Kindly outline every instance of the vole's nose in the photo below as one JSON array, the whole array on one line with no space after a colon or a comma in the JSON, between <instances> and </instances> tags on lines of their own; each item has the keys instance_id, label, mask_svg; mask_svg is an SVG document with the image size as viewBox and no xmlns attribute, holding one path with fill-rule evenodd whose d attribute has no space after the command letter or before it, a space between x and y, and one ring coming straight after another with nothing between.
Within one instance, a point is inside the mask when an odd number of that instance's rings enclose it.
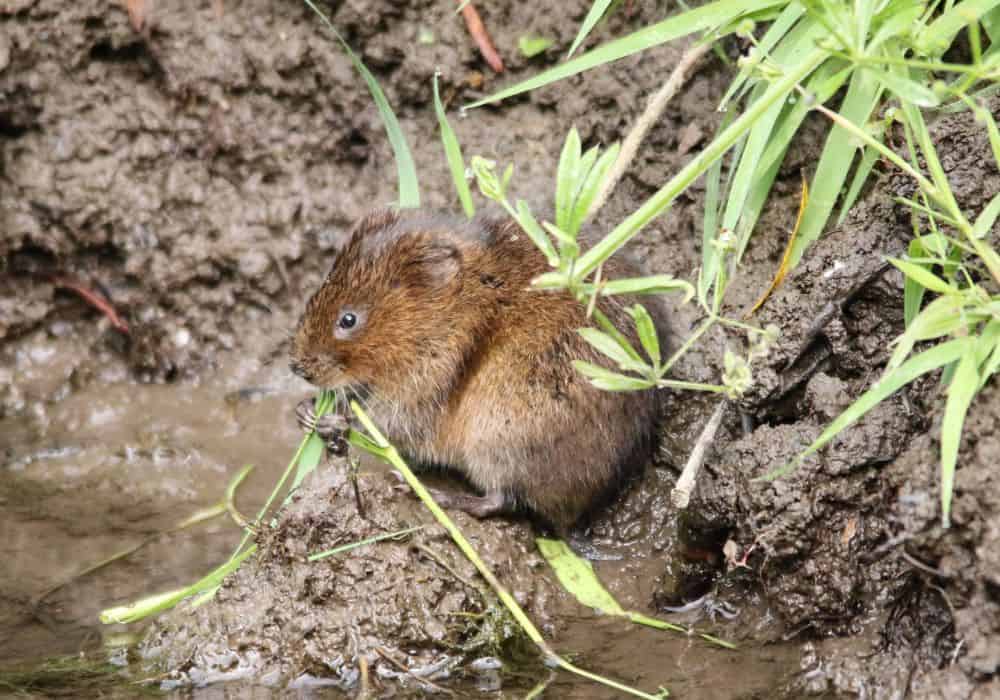
<instances>
[{"instance_id":1,"label":"vole's nose","mask_svg":"<svg viewBox=\"0 0 1000 700\"><path fill-rule=\"evenodd\" d=\"M311 375L302 363L294 359L290 361L290 368L293 373L307 381L311 381Z\"/></svg>"}]
</instances>

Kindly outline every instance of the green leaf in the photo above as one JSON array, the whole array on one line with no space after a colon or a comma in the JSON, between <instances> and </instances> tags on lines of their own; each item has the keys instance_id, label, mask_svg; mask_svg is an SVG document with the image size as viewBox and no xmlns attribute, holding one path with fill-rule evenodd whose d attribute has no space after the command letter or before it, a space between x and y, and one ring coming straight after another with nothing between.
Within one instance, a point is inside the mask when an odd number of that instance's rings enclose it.
<instances>
[{"instance_id":1,"label":"green leaf","mask_svg":"<svg viewBox=\"0 0 1000 700\"><path fill-rule=\"evenodd\" d=\"M641 304L637 304L626 310L634 320L639 338L647 354L651 360L655 371L659 368L661 361L660 345L655 325L647 310Z\"/></svg>"},{"instance_id":2,"label":"green leaf","mask_svg":"<svg viewBox=\"0 0 1000 700\"><path fill-rule=\"evenodd\" d=\"M983 333L984 340L978 344L978 346L990 351L982 367L980 378L980 389L983 387L993 374L1000 370L1000 321L990 321Z\"/></svg>"},{"instance_id":3,"label":"green leaf","mask_svg":"<svg viewBox=\"0 0 1000 700\"><path fill-rule=\"evenodd\" d=\"M783 76L774 82L762 96L728 127L724 130L694 158L635 211L577 260L575 277L582 280L611 255L624 245L650 221L668 208L678 194L683 191L731 148L775 102L784 100L800 81L815 70L827 57L827 52L820 48L816 48Z\"/></svg>"},{"instance_id":4,"label":"green leaf","mask_svg":"<svg viewBox=\"0 0 1000 700\"><path fill-rule=\"evenodd\" d=\"M975 339L967 337L944 342L915 356L893 371L884 376L837 417L809 447L797 456L793 462L760 478L766 480L771 480L794 469L802 460L818 451L844 430L853 424L878 404L906 385L922 375L942 367L958 359L975 343Z\"/></svg>"},{"instance_id":5,"label":"green leaf","mask_svg":"<svg viewBox=\"0 0 1000 700\"><path fill-rule=\"evenodd\" d=\"M521 93L533 90L601 65L609 63L658 45L729 22L734 18L752 12L784 4L788 0L716 0L695 9L683 12L617 40L608 43L528 79L468 105L472 108L502 100Z\"/></svg>"},{"instance_id":6,"label":"green leaf","mask_svg":"<svg viewBox=\"0 0 1000 700\"><path fill-rule=\"evenodd\" d=\"M758 42L758 48L752 52L758 59L762 55L770 55L778 42L786 35L805 12L804 6L797 2L790 2L782 9L779 15L770 25L764 35ZM740 60L743 64L738 74L731 82L718 107L720 111L728 108L730 102L741 90L747 83L748 78L759 64L759 60Z\"/></svg>"},{"instance_id":7,"label":"green leaf","mask_svg":"<svg viewBox=\"0 0 1000 700\"><path fill-rule=\"evenodd\" d=\"M621 146L616 142L609 147L605 151L589 170L578 190L573 208L573 214L570 224L570 230L577 232L590 212L591 206L608 172L618 156Z\"/></svg>"},{"instance_id":8,"label":"green leaf","mask_svg":"<svg viewBox=\"0 0 1000 700\"><path fill-rule=\"evenodd\" d=\"M566 56L568 60L575 52L604 15L611 4L613 0L595 0L592 4Z\"/></svg>"},{"instance_id":9,"label":"green leaf","mask_svg":"<svg viewBox=\"0 0 1000 700\"><path fill-rule=\"evenodd\" d=\"M530 35L520 36L518 42L518 46L520 51L525 58L531 58L542 53L552 46L554 41L548 38Z\"/></svg>"},{"instance_id":10,"label":"green leaf","mask_svg":"<svg viewBox=\"0 0 1000 700\"><path fill-rule=\"evenodd\" d=\"M916 42L919 51L930 56L941 55L949 48L958 32L972 22L987 14L996 7L1000 5L1000 0L966 0L955 3L939 16L918 35Z\"/></svg>"},{"instance_id":11,"label":"green leaf","mask_svg":"<svg viewBox=\"0 0 1000 700\"><path fill-rule=\"evenodd\" d=\"M794 266L811 243L818 239L825 228L838 198L846 182L856 155L858 145L849 132L834 123L828 134L812 182L810 194L790 259L790 265ZM868 121L879 102L882 92L880 85L872 76L862 71L855 71L851 77L846 94L841 104L839 112L842 117L856 124L863 124ZM855 179L863 172L859 166ZM878 155L873 153L872 163Z\"/></svg>"},{"instance_id":12,"label":"green leaf","mask_svg":"<svg viewBox=\"0 0 1000 700\"><path fill-rule=\"evenodd\" d=\"M886 367L885 375L889 374L903 362L917 342L941 337L954 332L968 323L962 313L964 301L959 295L945 295L933 300L917 315L896 342L896 347Z\"/></svg>"},{"instance_id":13,"label":"green leaf","mask_svg":"<svg viewBox=\"0 0 1000 700\"><path fill-rule=\"evenodd\" d=\"M557 173L556 192L556 225L564 231L568 231L571 218L572 205L576 186L576 175L581 158L581 143L579 135L575 127L572 127L568 133L560 156Z\"/></svg>"},{"instance_id":14,"label":"green leaf","mask_svg":"<svg viewBox=\"0 0 1000 700\"><path fill-rule=\"evenodd\" d=\"M540 552L552 568L563 587L575 597L583 605L610 615L620 616L625 614L624 610L609 592L603 587L593 570L591 563L577 556L563 541L544 538L536 538L536 544Z\"/></svg>"},{"instance_id":15,"label":"green leaf","mask_svg":"<svg viewBox=\"0 0 1000 700\"><path fill-rule=\"evenodd\" d=\"M954 484L954 477L964 421L969 407L979 387L979 377L974 343L970 343L963 353L947 390L947 396L941 428L941 491L942 525L945 529L950 526L951 503Z\"/></svg>"},{"instance_id":16,"label":"green leaf","mask_svg":"<svg viewBox=\"0 0 1000 700\"><path fill-rule=\"evenodd\" d=\"M575 359L572 363L575 369L589 379L592 385L606 391L631 391L648 389L655 386L655 382L616 373L594 364Z\"/></svg>"},{"instance_id":17,"label":"green leaf","mask_svg":"<svg viewBox=\"0 0 1000 700\"><path fill-rule=\"evenodd\" d=\"M393 150L397 168L399 195L399 207L404 208L416 208L420 206L419 186L414 161L405 136L395 115L385 95L374 76L350 47L336 28L323 12L319 10L312 0L304 0L307 5L318 15L338 41L366 83L380 114Z\"/></svg>"},{"instance_id":18,"label":"green leaf","mask_svg":"<svg viewBox=\"0 0 1000 700\"><path fill-rule=\"evenodd\" d=\"M560 271L554 271L540 275L532 280L532 286L542 290L549 290L564 289L568 287L569 280L567 279L566 274Z\"/></svg>"},{"instance_id":19,"label":"green leaf","mask_svg":"<svg viewBox=\"0 0 1000 700\"><path fill-rule=\"evenodd\" d=\"M555 239L559 247L560 260L566 262L576 258L579 253L579 244L575 236L569 234L565 231L549 222L545 221L542 225L547 232Z\"/></svg>"},{"instance_id":20,"label":"green leaf","mask_svg":"<svg viewBox=\"0 0 1000 700\"><path fill-rule=\"evenodd\" d=\"M543 253L550 267L558 267L559 257L550 239L534 217L527 203L523 200L517 200L516 207L519 224L538 249Z\"/></svg>"},{"instance_id":21,"label":"green leaf","mask_svg":"<svg viewBox=\"0 0 1000 700\"><path fill-rule=\"evenodd\" d=\"M433 94L435 110L438 120L441 138L454 185L466 216L471 219L475 214L475 207L473 202L470 188L465 176L465 165L459 142L447 118L444 107L439 96L438 81L438 75L436 72L433 77Z\"/></svg>"},{"instance_id":22,"label":"green leaf","mask_svg":"<svg viewBox=\"0 0 1000 700\"><path fill-rule=\"evenodd\" d=\"M686 303L694 295L694 288L689 282L664 274L635 278L626 278L608 281L601 286L601 293L604 297L622 294L658 294L676 291L684 292L682 303Z\"/></svg>"},{"instance_id":23,"label":"green leaf","mask_svg":"<svg viewBox=\"0 0 1000 700\"><path fill-rule=\"evenodd\" d=\"M649 368L632 358L611 335L594 328L581 328L576 330L583 339L597 351L611 359L623 370L641 372L646 372Z\"/></svg>"},{"instance_id":24,"label":"green leaf","mask_svg":"<svg viewBox=\"0 0 1000 700\"><path fill-rule=\"evenodd\" d=\"M1000 214L1000 193L997 193L990 201L977 218L973 226L972 234L974 237L982 239L987 237Z\"/></svg>"},{"instance_id":25,"label":"green leaf","mask_svg":"<svg viewBox=\"0 0 1000 700\"><path fill-rule=\"evenodd\" d=\"M940 294L955 294L958 290L954 288L924 267L914 263L887 256L886 260L899 269L908 277L916 281L928 290L936 292Z\"/></svg>"},{"instance_id":26,"label":"green leaf","mask_svg":"<svg viewBox=\"0 0 1000 700\"><path fill-rule=\"evenodd\" d=\"M924 286L911 277L904 275L904 321L905 327L909 328L912 322L916 317L920 310L926 290ZM922 257L924 254L924 249L919 239L913 239L908 246L908 253L910 258Z\"/></svg>"},{"instance_id":27,"label":"green leaf","mask_svg":"<svg viewBox=\"0 0 1000 700\"><path fill-rule=\"evenodd\" d=\"M296 471L290 488L289 495L298 488L306 476L315 470L322 458L324 452L325 446L321 438L313 432L309 437L298 461Z\"/></svg>"},{"instance_id":28,"label":"green leaf","mask_svg":"<svg viewBox=\"0 0 1000 700\"><path fill-rule=\"evenodd\" d=\"M563 541L545 538L536 538L536 545L542 555L550 565L564 589L572 595L583 605L607 615L624 617L635 623L653 628L686 633L692 632L685 627L646 616L636 612L626 611L600 582L590 562L576 555ZM706 634L699 634L703 639L730 649L735 648L734 644Z\"/></svg>"},{"instance_id":29,"label":"green leaf","mask_svg":"<svg viewBox=\"0 0 1000 700\"><path fill-rule=\"evenodd\" d=\"M873 74L888 90L901 99L918 106L926 108L939 106L940 101L935 92L925 85L899 74L881 70L865 65L862 70Z\"/></svg>"}]
</instances>

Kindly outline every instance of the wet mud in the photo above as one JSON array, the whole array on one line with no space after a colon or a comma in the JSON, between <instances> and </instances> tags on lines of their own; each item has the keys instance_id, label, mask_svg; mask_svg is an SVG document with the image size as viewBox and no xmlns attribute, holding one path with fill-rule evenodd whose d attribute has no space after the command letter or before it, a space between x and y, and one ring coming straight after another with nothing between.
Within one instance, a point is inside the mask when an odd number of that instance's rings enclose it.
<instances>
[{"instance_id":1,"label":"wet mud","mask_svg":"<svg viewBox=\"0 0 1000 700\"><path fill-rule=\"evenodd\" d=\"M298 2L150 2L144 29L136 31L122 5L92 1L16 0L0 5L0 558L0 667L80 653L172 690L195 686L206 697L297 688L332 697L354 696L365 668L373 688L414 697L446 684L470 694L523 694L549 675L473 571L409 493L374 463L365 463L360 483L367 514L361 518L342 463L327 463L258 539L262 554L226 582L213 604L164 616L150 628L98 627L99 609L193 581L229 556L240 534L226 516L183 531L169 531L180 519L220 499L228 480L243 463L259 465L236 499L244 513L256 512L299 441L291 409L310 390L286 370L287 340L304 299L325 273L330 254L358 215L396 198L393 156L364 84L313 14ZM939 528L936 433L944 401L935 375L892 397L791 475L767 483L754 479L788 462L879 375L902 324L902 278L880 260L903 249L912 231L910 214L891 198L912 195L913 183L886 169L842 225L827 232L754 319L782 329L778 345L754 369L755 386L726 416L689 509L678 515L668 493L714 403L702 395L672 394L658 460L594 521L588 533L599 577L625 607L710 629L741 644L736 653L596 615L567 598L537 554L526 521L458 519L462 528L558 649L576 653L581 665L642 687L707 698L832 696L986 698L1000 694L1000 397L994 380L971 407L959 459L952 529ZM414 0L323 5L381 82L410 139L428 208L456 209L431 104L430 77L440 68L443 98L454 108L558 60L590 4L571 1L560 14L530 3L478 3L510 74L498 79L481 60L452 4ZM685 48L679 45L659 48L451 122L466 152L516 164L512 194L544 203L566 128L575 123L587 145L621 139ZM680 168L714 132L730 69L710 57L668 109L596 223L612 226ZM731 292L726 312L739 316L769 283L795 217L801 171L814 163L824 125L818 121L794 144ZM961 207L974 217L1000 186L984 130L965 114L939 118L933 130ZM702 188L697 184L632 245L650 269L691 279L700 259ZM724 350L743 341L719 331L686 356L678 373L693 381L716 381ZM590 41L603 42L661 18L668 5L654 1L613 13ZM307 554L417 524L420 531L313 563ZM559 674L545 692L560 699L613 697L599 687ZM527 60L515 48L526 33L551 38L554 48ZM87 566L149 538L139 552L82 576ZM696 308L675 309L678 332L699 322ZM107 299L120 318L99 311L85 292Z\"/></svg>"}]
</instances>

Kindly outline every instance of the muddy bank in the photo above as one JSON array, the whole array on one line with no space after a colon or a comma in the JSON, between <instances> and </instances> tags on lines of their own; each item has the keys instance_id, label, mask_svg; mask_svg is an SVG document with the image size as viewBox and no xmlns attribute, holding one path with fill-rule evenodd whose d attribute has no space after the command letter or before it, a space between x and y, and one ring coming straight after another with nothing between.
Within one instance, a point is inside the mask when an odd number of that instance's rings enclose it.
<instances>
[{"instance_id":1,"label":"muddy bank","mask_svg":"<svg viewBox=\"0 0 1000 700\"><path fill-rule=\"evenodd\" d=\"M0 426L3 437L0 530L10 568L1 577L0 661L93 649L98 608L190 581L227 557L238 535L221 520L196 534L175 534L125 563L63 589L38 608L33 597L82 567L218 498L230 473L247 461L261 466L239 500L248 513L260 503L297 440L289 409L307 390L285 372L285 340L304 298L317 284L347 226L373 205L395 200L395 167L375 109L354 70L307 9L296 2L157 2L141 35L118 4L20 0L0 5ZM539 571L524 523L462 521L536 616L566 650L581 652L591 668L650 689L660 683L696 698L817 692L981 698L995 691L1000 643L996 478L997 388L991 386L972 407L960 461L952 531L937 526L937 377L887 401L792 476L767 485L749 480L784 463L877 376L902 325L901 279L890 271L862 288L841 313L828 302L852 289L912 235L909 213L890 198L913 193L912 182L886 172L842 227L817 244L757 318L782 328L781 342L755 372L756 386L741 407L755 420L748 435L733 412L711 455L695 502L681 523L669 503L669 486L714 404L700 395L674 394L659 462L592 526L591 539L610 558L595 564L605 584L628 608L660 612L708 592L716 602L677 619L704 623L711 612L721 633L744 644L736 655L593 616L569 603ZM290 508L280 529L263 540L264 556L225 586L217 606L165 621L145 646L176 682L235 678L352 680L363 655L383 680L416 693L425 689L372 649L390 639L389 656L477 686L499 678L484 658L512 648L489 649L489 622L490 598L436 530L370 547L343 560L306 564L304 554L364 535L427 521L411 497L374 472L364 480L366 497L384 506L363 523L331 468ZM511 75L501 81L486 68L449 3L417 1L329 4L333 19L377 75L411 140L427 207L455 208L430 101L430 76L440 67L444 97L454 107L554 62L569 43L590 2L570 2L564 15L526 3L479 3ZM452 122L467 152L517 164L512 193L534 200L550 190L565 128L576 123L587 145L621 138L683 49L664 47ZM639 159L599 217L598 225L613 224L677 171L714 132L729 71L708 59L653 129ZM821 144L817 122L793 149L728 302L734 316L757 297L776 267L795 213L800 177ZM983 129L959 115L934 126L960 205L974 215L1000 186ZM635 247L653 270L690 278L699 260L702 191L697 185L645 231ZM680 371L691 380L714 381L725 345L742 342L719 332L690 354ZM634 3L635 13L617 12L596 31L595 43L638 28L669 11L665 3ZM126 334L73 291L74 284L107 296L128 326ZM514 48L525 33L554 39L553 49L529 61ZM599 689L560 677L550 691L558 697L605 697ZM526 679L503 672L504 689L529 688L546 674L525 662ZM826 309L830 322L788 370L813 322ZM676 310L681 332L698 320L691 306ZM747 567L725 562L726 540ZM390 585L403 571L419 586Z\"/></svg>"},{"instance_id":2,"label":"muddy bank","mask_svg":"<svg viewBox=\"0 0 1000 700\"><path fill-rule=\"evenodd\" d=\"M180 610L160 621L142 644L143 659L165 674L165 685L200 685L224 681L248 680L281 687L335 686L347 690L366 684L376 687L397 680L405 688L433 690L436 682L461 681L474 686L499 685L500 658L517 658L528 644L514 621L432 516L395 478L385 472L365 474L359 479L360 513L345 461L325 467L322 474L292 499L278 526L258 539L261 553L226 581L215 602L191 612ZM457 515L458 526L481 550L518 601L549 635L561 609L566 609L566 596L544 572L545 563L535 551L530 529L523 523L485 523ZM418 526L420 531L313 562L306 556L369 538Z\"/></svg>"}]
</instances>

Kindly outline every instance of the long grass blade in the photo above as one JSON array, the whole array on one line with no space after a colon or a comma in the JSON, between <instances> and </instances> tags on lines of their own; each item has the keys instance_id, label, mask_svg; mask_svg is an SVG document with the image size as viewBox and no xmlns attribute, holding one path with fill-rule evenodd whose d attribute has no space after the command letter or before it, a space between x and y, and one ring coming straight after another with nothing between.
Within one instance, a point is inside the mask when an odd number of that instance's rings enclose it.
<instances>
[{"instance_id":1,"label":"long grass blade","mask_svg":"<svg viewBox=\"0 0 1000 700\"><path fill-rule=\"evenodd\" d=\"M686 11L590 51L535 76L468 105L467 109L501 101L512 96L536 89L588 70L617 60L678 38L709 29L729 22L741 15L784 4L787 0L717 0L697 8Z\"/></svg>"},{"instance_id":2,"label":"long grass blade","mask_svg":"<svg viewBox=\"0 0 1000 700\"><path fill-rule=\"evenodd\" d=\"M952 499L957 461L963 426L968 409L979 387L979 379L975 344L970 343L963 354L948 388L945 408L941 428L941 491L942 527L946 528L950 526L951 503Z\"/></svg>"},{"instance_id":3,"label":"long grass blade","mask_svg":"<svg viewBox=\"0 0 1000 700\"><path fill-rule=\"evenodd\" d=\"M396 160L399 197L399 207L404 208L416 208L420 206L419 184L415 164L404 133L385 95L374 76L355 53L337 29L322 11L314 4L313 0L304 0L305 4L317 14L337 40L363 78L377 107L386 130Z\"/></svg>"},{"instance_id":4,"label":"long grass blade","mask_svg":"<svg viewBox=\"0 0 1000 700\"><path fill-rule=\"evenodd\" d=\"M592 5L581 26L566 56L568 60L576 51L607 11L613 0L595 0Z\"/></svg>"},{"instance_id":5,"label":"long grass blade","mask_svg":"<svg viewBox=\"0 0 1000 700\"><path fill-rule=\"evenodd\" d=\"M440 134L455 189L467 217L471 219L475 214L475 206L472 199L471 189L465 175L466 169L460 145L456 135L449 122L443 105L440 98L438 84L438 72L433 75L433 94L435 109L439 125Z\"/></svg>"}]
</instances>

